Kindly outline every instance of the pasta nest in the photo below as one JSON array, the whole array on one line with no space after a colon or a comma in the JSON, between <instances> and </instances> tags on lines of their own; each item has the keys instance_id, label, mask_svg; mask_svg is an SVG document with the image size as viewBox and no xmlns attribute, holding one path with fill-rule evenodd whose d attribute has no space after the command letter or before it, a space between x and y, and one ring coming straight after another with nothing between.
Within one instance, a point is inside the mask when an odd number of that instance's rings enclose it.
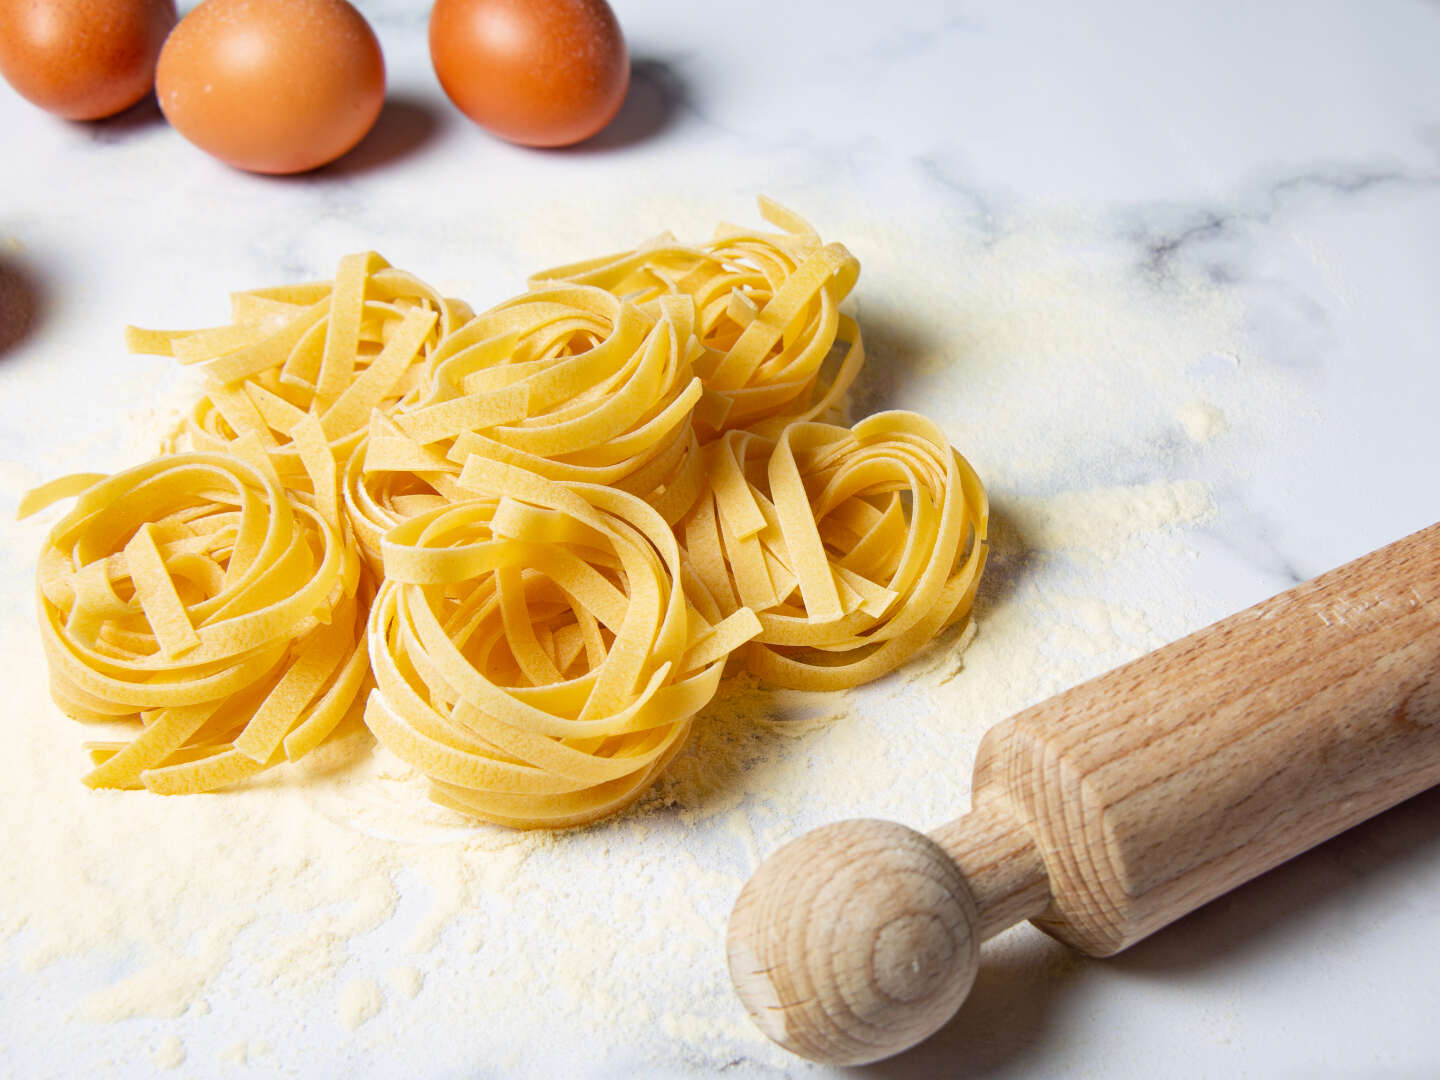
<instances>
[{"instance_id":1,"label":"pasta nest","mask_svg":"<svg viewBox=\"0 0 1440 1080\"><path fill-rule=\"evenodd\" d=\"M383 531L413 513L458 497L453 480L471 456L513 465L555 480L612 486L646 499L669 521L677 520L703 488L698 445L689 419L703 391L692 364L701 351L694 335L694 302L670 296L639 306L594 287L566 285L524 294L478 315L445 339L432 357L433 371L428 391L417 401L373 419L363 454L346 469L346 505L373 564Z\"/></svg>"},{"instance_id":2,"label":"pasta nest","mask_svg":"<svg viewBox=\"0 0 1440 1080\"><path fill-rule=\"evenodd\" d=\"M713 697L729 652L760 629L752 612L740 608L724 618L714 600L683 564L672 530L655 510L630 493L603 486L556 482L507 464L472 459L460 480L475 496L407 519L389 530L383 541L385 577L372 607L367 635L376 684L366 708L366 722L382 744L430 778L434 800L492 822L521 827L578 825L612 813L641 795L684 743L693 715Z\"/></svg>"},{"instance_id":3,"label":"pasta nest","mask_svg":"<svg viewBox=\"0 0 1440 1080\"><path fill-rule=\"evenodd\" d=\"M311 477L294 438L295 427L310 417L342 469L365 435L372 410L390 410L421 393L428 382L433 354L442 340L471 316L471 309L461 301L444 298L416 276L392 267L373 251L342 257L334 281L233 293L231 324L201 331L126 331L130 351L174 356L183 363L197 366L206 373L206 392L170 440L197 450L234 453L256 464L267 459L284 485L300 492L311 492Z\"/></svg>"},{"instance_id":4,"label":"pasta nest","mask_svg":"<svg viewBox=\"0 0 1440 1080\"><path fill-rule=\"evenodd\" d=\"M762 630L745 649L747 667L765 682L793 689L836 689L855 686L890 672L943 629L969 614L988 550L988 498L975 472L930 420L908 411L874 413L851 428L812 422L787 426L775 441L747 432L730 432L711 448L711 488L677 529L692 567L725 609L746 605L756 612Z\"/></svg>"},{"instance_id":5,"label":"pasta nest","mask_svg":"<svg viewBox=\"0 0 1440 1080\"><path fill-rule=\"evenodd\" d=\"M42 630L56 704L73 717L133 724L132 740L93 743L87 783L176 793L221 788L316 747L363 698L365 722L380 742L429 778L435 800L472 816L515 827L580 825L638 799L678 751L732 654L769 685L818 690L852 687L885 674L970 611L988 549L986 492L968 463L923 416L895 411L838 427L843 398L865 359L858 325L838 309L859 274L854 256L772 202L760 200L773 233L721 226L709 242L689 246L665 235L635 250L556 268L532 279L529 291L477 315L371 252L342 258L333 282L234 293L230 324L199 331L126 330L132 351L166 354L204 370L206 393L166 446L191 448L109 477L88 473L51 482L22 499L21 516L63 497L77 500L46 541L38 572Z\"/></svg>"},{"instance_id":6,"label":"pasta nest","mask_svg":"<svg viewBox=\"0 0 1440 1080\"><path fill-rule=\"evenodd\" d=\"M84 780L93 787L146 787L163 792L211 790L260 771L281 756L297 759L329 735L355 701L367 672L358 558L337 524L306 502L290 499L272 476L232 456L200 453L173 454L107 477L88 474L66 478L31 494L21 512L73 494L77 502L47 535L37 572L41 633L55 700L69 715L90 720L135 720L140 730L130 742L91 744L93 769Z\"/></svg>"},{"instance_id":7,"label":"pasta nest","mask_svg":"<svg viewBox=\"0 0 1440 1080\"><path fill-rule=\"evenodd\" d=\"M531 278L533 288L545 288L561 282L596 286L640 304L685 295L695 303L702 352L694 364L706 390L694 417L703 441L732 429L746 428L774 436L786 422L824 418L837 409L865 359L858 324L838 308L858 279L859 263L841 243L825 244L804 220L763 197L759 202L763 216L783 231L763 233L723 224L708 244L682 245L666 234L633 251L557 267ZM838 345L841 356L831 372L825 363Z\"/></svg>"}]
</instances>

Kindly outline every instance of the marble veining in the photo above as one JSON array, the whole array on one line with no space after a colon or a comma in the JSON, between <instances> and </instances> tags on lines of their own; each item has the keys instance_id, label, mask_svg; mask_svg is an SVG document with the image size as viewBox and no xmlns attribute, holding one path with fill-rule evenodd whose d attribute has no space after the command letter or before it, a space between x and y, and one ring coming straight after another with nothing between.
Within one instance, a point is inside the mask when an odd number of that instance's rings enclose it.
<instances>
[{"instance_id":1,"label":"marble veining","mask_svg":"<svg viewBox=\"0 0 1440 1080\"><path fill-rule=\"evenodd\" d=\"M474 128L445 100L428 65L425 6L402 0L357 0L382 40L391 88L379 125L352 155L307 177L254 178L210 161L168 129L153 101L97 125L60 123L0 91L0 512L9 515L23 489L61 471L120 468L147 454L185 391L165 360L125 356L120 328L221 323L230 289L327 277L342 253L369 248L481 307L522 290L526 273L669 231L703 237L718 220L755 221L754 195L775 196L856 252L864 269L852 304L868 334L872 366L856 393L856 408L915 407L936 415L990 483L1001 539L980 610L979 642L1021 622L1069 660L989 682L974 653L947 669L943 692L918 675L858 695L851 711L890 733L917 727L913 744L890 743L885 784L826 790L824 769L848 765L839 741L779 747L815 775L816 795L790 813L758 791L692 829L660 815L605 842L697 867L717 894L691 898L707 950L678 970L634 972L675 1015L612 1029L600 1004L582 1002L559 1022L537 1010L488 1035L482 1022L445 1051L417 1021L387 1043L311 1025L286 1052L302 1075L457 1075L458 1059L487 1076L486 1047L505 1045L513 1075L838 1076L771 1051L727 1004L717 943L726 897L764 850L834 816L881 815L928 828L963 810L972 749L994 715L1358 555L1440 518L1440 3L1071 3L737 1L723 7L613 0L634 55L631 95L615 125L580 148L542 153L502 144ZM1021 930L999 941L961 1018L929 1045L880 1070L883 1076L1430 1074L1440 1068L1432 1034L1440 908L1440 801L1430 794L1102 965L1074 960ZM21 970L17 948L0 940L0 1037L18 1074L41 1076L111 1063L116 1076L150 1075L146 1047L179 1030L190 1048L184 1075L223 1075L221 1036L195 1016L87 1026L64 1019L65 995L106 981L111 969ZM1200 484L1206 505L1148 533L1107 517L1114 539L1042 543L1058 506L1114 507L1118 492ZM0 604L27 612L37 524L0 528ZM426 994L474 974L470 954L449 946L427 955ZM17 672L37 660L18 613L7 626ZM247 999L215 995L214 1015L238 1016Z\"/></svg>"}]
</instances>

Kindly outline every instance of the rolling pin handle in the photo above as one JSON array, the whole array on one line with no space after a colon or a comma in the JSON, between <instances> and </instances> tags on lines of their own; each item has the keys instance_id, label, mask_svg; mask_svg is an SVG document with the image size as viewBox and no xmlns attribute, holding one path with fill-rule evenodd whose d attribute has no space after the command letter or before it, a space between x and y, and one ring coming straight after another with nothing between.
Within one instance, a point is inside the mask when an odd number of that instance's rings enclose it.
<instances>
[{"instance_id":1,"label":"rolling pin handle","mask_svg":"<svg viewBox=\"0 0 1440 1080\"><path fill-rule=\"evenodd\" d=\"M967 995L976 975L980 941L1045 909L1050 896L1042 862L1028 836L998 805L990 804L926 836L898 824L874 820L842 821L811 832L780 849L761 866L738 898L726 941L730 971L739 996L753 1020L767 1036L794 1052L826 1064L862 1064L885 1058L919 1042L949 1021Z\"/></svg>"},{"instance_id":2,"label":"rolling pin handle","mask_svg":"<svg viewBox=\"0 0 1440 1080\"><path fill-rule=\"evenodd\" d=\"M951 858L966 880L977 904L979 941L986 941L1008 928L1045 913L1051 899L1050 884L1041 855L1028 829L1009 811L1003 799L979 791L972 812L928 834Z\"/></svg>"}]
</instances>

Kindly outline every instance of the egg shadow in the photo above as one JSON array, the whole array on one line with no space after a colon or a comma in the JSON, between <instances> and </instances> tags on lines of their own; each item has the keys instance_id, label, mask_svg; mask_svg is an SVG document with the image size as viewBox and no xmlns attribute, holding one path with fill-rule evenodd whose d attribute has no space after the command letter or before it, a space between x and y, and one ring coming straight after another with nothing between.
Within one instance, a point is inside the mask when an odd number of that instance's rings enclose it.
<instances>
[{"instance_id":1,"label":"egg shadow","mask_svg":"<svg viewBox=\"0 0 1440 1080\"><path fill-rule=\"evenodd\" d=\"M355 147L337 160L311 173L296 174L302 177L332 178L362 175L387 166L393 162L417 152L433 140L442 125L440 115L430 104L419 99L397 96L387 98L373 127Z\"/></svg>"},{"instance_id":2,"label":"egg shadow","mask_svg":"<svg viewBox=\"0 0 1440 1080\"><path fill-rule=\"evenodd\" d=\"M614 151L639 144L655 137L670 126L687 100L687 90L673 63L655 58L632 58L630 82L625 99L615 117L606 127L592 137L573 146L558 148L559 153L583 154Z\"/></svg>"},{"instance_id":3,"label":"egg shadow","mask_svg":"<svg viewBox=\"0 0 1440 1080\"><path fill-rule=\"evenodd\" d=\"M41 323L47 304L46 292L38 277L27 267L12 257L0 253L0 358L4 357L28 338Z\"/></svg>"},{"instance_id":4,"label":"egg shadow","mask_svg":"<svg viewBox=\"0 0 1440 1080\"><path fill-rule=\"evenodd\" d=\"M111 116L87 121L71 121L74 125L83 129L95 143L112 144L123 142L136 135L165 125L166 121L154 93L150 92L135 104Z\"/></svg>"}]
</instances>

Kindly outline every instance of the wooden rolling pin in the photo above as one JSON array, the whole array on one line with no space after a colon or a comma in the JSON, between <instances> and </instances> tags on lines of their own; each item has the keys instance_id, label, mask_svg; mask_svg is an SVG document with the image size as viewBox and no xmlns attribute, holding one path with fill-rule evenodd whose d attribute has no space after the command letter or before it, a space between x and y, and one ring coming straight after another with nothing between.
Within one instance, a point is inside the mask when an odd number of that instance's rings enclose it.
<instances>
[{"instance_id":1,"label":"wooden rolling pin","mask_svg":"<svg viewBox=\"0 0 1440 1080\"><path fill-rule=\"evenodd\" d=\"M1020 713L986 733L974 772L972 812L924 836L898 824L872 820L840 821L785 845L761 866L735 903L728 934L728 963L738 994L762 1032L795 1053L833 1065L872 1062L910 1048L943 1026L956 1012L975 978L980 942L1027 918L1058 939L1096 957L1113 954L1251 878L1440 781L1440 529L1439 523Z\"/></svg>"}]
</instances>

